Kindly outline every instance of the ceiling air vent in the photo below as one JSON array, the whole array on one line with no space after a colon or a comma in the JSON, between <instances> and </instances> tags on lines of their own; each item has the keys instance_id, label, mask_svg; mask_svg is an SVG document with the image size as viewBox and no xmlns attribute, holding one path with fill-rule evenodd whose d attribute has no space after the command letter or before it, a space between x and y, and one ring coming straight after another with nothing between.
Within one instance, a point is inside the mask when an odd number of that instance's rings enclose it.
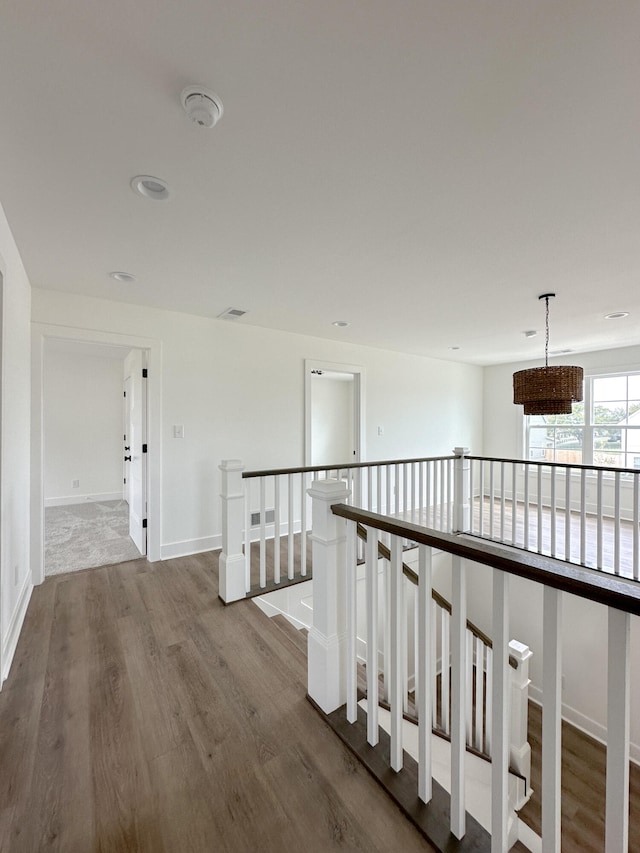
<instances>
[{"instance_id":1,"label":"ceiling air vent","mask_svg":"<svg viewBox=\"0 0 640 853\"><path fill-rule=\"evenodd\" d=\"M228 308L219 315L218 316L219 319L232 320L236 320L245 315L247 312L243 310L234 308Z\"/></svg>"}]
</instances>

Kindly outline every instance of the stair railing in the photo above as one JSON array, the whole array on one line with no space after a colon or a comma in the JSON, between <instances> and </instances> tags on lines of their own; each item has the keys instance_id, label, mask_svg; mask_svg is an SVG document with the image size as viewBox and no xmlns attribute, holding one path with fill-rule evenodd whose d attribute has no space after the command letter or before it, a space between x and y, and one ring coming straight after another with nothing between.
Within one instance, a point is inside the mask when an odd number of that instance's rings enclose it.
<instances>
[{"instance_id":1,"label":"stair railing","mask_svg":"<svg viewBox=\"0 0 640 853\"><path fill-rule=\"evenodd\" d=\"M466 624L466 747L482 758L491 758L491 712L493 643L491 639L468 618ZM531 764L531 750L527 737L529 666L532 653L528 646L515 640L510 640L508 658L511 682L510 770L524 777L527 792L530 792ZM451 605L436 589L432 588L431 625L436 638L432 646L440 651L437 655L438 664L433 668L431 689L432 709L432 730L450 740L451 734L451 668L450 645ZM416 662L419 656L418 641L418 615L416 589L419 585L418 572L403 560L401 566L405 584L405 598L409 603L407 625L407 630L403 635L403 712L406 718L417 720L415 701L412 709L406 697L418 695ZM389 676L387 661L387 625L383 618L384 650L377 660L382 662L384 699L388 700ZM388 573L392 553L383 542L378 541L378 555ZM367 527L358 523L356 529L359 540L367 542Z\"/></svg>"},{"instance_id":2,"label":"stair railing","mask_svg":"<svg viewBox=\"0 0 640 853\"><path fill-rule=\"evenodd\" d=\"M222 547L219 594L226 603L311 578L308 538L311 520L310 503L307 493L313 479L341 478L346 480L353 505L403 518L440 530L451 530L455 523L454 455L449 455L373 462L248 471L240 460L224 460L219 467L222 479Z\"/></svg>"},{"instance_id":3,"label":"stair railing","mask_svg":"<svg viewBox=\"0 0 640 853\"><path fill-rule=\"evenodd\" d=\"M431 690L435 653L431 623L432 559L434 548L452 554L451 673L451 792L449 798L449 831L460 840L467 830L465 781L467 680L466 675L466 564L476 562L492 568L492 767L491 771L492 851L508 851L508 806L510 691L508 654L509 576L516 575L543 586L544 612L542 759L542 845L545 850L560 850L561 683L562 663L561 613L563 592L571 593L608 608L608 635L600 640L608 649L608 709L605 836L607 853L627 853L629 817L630 639L631 615L640 615L640 585L635 582L464 535L436 531L349 506L345 483L328 479L314 482L310 492L313 505L314 621L308 640L308 695L329 718L345 705L347 722L353 725L364 712L358 708L357 681L357 641L356 524L366 525L367 693L365 749L379 744L377 656L378 640L378 538L384 534L390 537L390 582L387 602L390 639L389 703L390 713L389 768L400 774L405 764L403 748L402 614L402 541L408 539L418 544L418 737L417 797L427 806L437 794L440 814L444 795L431 776Z\"/></svg>"}]
</instances>

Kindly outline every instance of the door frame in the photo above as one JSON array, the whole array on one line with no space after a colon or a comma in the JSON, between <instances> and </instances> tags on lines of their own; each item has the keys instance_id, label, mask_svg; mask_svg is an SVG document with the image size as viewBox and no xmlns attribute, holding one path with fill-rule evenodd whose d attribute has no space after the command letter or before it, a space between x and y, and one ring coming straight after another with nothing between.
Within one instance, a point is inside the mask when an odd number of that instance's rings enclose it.
<instances>
[{"instance_id":1,"label":"door frame","mask_svg":"<svg viewBox=\"0 0 640 853\"><path fill-rule=\"evenodd\" d=\"M149 451L147 457L147 560L154 562L161 559L161 481L162 477L161 454L161 343L155 339L137 336L37 323L32 323L31 465L31 559L32 581L35 586L44 580L44 409L43 384L45 345L47 338L82 343L107 344L143 350L146 354L148 368L147 391L147 430Z\"/></svg>"},{"instance_id":2,"label":"door frame","mask_svg":"<svg viewBox=\"0 0 640 853\"><path fill-rule=\"evenodd\" d=\"M305 408L304 412L305 428L305 466L311 466L312 440L312 371L319 370L351 374L354 378L354 436L356 453L353 462L360 462L366 458L365 391L365 368L361 365L336 363L314 359L304 359L305 388Z\"/></svg>"}]
</instances>

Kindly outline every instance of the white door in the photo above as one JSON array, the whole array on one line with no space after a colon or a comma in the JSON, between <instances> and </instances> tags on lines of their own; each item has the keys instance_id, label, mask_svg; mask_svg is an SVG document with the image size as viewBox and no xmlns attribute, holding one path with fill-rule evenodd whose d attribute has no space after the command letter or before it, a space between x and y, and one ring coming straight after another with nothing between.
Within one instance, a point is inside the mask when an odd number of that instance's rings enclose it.
<instances>
[{"instance_id":1,"label":"white door","mask_svg":"<svg viewBox=\"0 0 640 853\"><path fill-rule=\"evenodd\" d=\"M125 492L129 506L129 532L131 538L142 555L146 555L146 523L146 462L147 458L146 431L146 385L145 354L140 350L132 350L125 359L124 367L125 411L126 419L124 448L126 488Z\"/></svg>"}]
</instances>

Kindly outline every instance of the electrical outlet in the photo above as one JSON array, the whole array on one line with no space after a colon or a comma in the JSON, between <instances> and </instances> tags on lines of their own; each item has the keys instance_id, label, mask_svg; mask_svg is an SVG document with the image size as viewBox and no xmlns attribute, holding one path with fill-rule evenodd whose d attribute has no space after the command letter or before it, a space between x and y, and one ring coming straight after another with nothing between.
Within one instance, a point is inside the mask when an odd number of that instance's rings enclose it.
<instances>
[{"instance_id":1,"label":"electrical outlet","mask_svg":"<svg viewBox=\"0 0 640 853\"><path fill-rule=\"evenodd\" d=\"M72 488L77 489L75 488L79 488L79 481L80 480L76 479L72 481Z\"/></svg>"}]
</instances>

